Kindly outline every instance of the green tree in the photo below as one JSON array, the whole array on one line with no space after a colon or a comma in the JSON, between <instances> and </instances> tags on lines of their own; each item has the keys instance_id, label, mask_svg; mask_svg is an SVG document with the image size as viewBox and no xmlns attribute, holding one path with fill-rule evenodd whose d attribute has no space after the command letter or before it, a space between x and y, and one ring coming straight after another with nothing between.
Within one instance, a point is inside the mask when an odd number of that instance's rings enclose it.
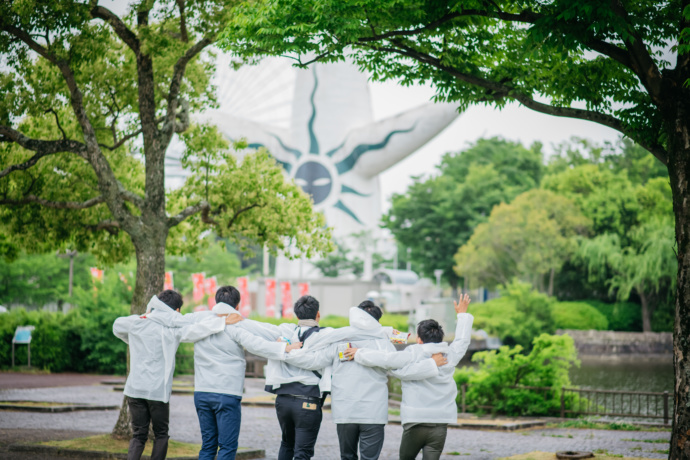
<instances>
[{"instance_id":1,"label":"green tree","mask_svg":"<svg viewBox=\"0 0 690 460\"><path fill-rule=\"evenodd\" d=\"M355 2L336 0L260 0L245 4L224 33L223 46L245 56L288 55L303 65L316 60L333 61L349 56L362 68L370 71L375 79L399 81L403 84L432 83L440 100L456 101L461 110L471 104L482 103L501 107L512 100L541 113L590 121L615 129L644 147L668 168L673 194L679 269L676 300L675 357L676 395L674 402L675 413L670 458L690 457L690 341L684 340L690 333L690 232L685 231L690 225L690 85L690 4L689 0L645 1L556 0L552 1L478 0L363 0Z\"/></svg>"},{"instance_id":2,"label":"green tree","mask_svg":"<svg viewBox=\"0 0 690 460\"><path fill-rule=\"evenodd\" d=\"M0 55L5 66L0 75L0 227L13 245L29 252L48 252L62 247L92 253L104 264L125 260L132 254L136 257L136 279L130 312L142 313L149 298L163 288L166 247L172 255L192 252L208 240L198 238L206 228L235 241L242 250L255 243L281 250L291 243L308 257L328 248L329 231L321 214L313 213L310 199L295 185L285 181L281 170L265 151L247 156L240 162L227 150L227 143L214 128L190 125L190 114L214 103L214 94L210 79L214 61L207 51L232 16L233 0L134 2L126 16L120 17L96 1L56 0L37 2L12 0L0 4ZM191 173L183 188L167 192L165 185L165 156L176 133L186 145L182 163ZM127 403L113 432L123 436L129 429Z\"/></svg>"},{"instance_id":3,"label":"green tree","mask_svg":"<svg viewBox=\"0 0 690 460\"><path fill-rule=\"evenodd\" d=\"M468 277L473 284L491 287L509 283L514 277L527 282L552 295L555 275L577 249L577 236L586 234L591 223L569 199L548 191L536 189L521 194L509 204L500 204L493 209L487 222L478 225L469 241L458 250L454 259L456 263L455 270L458 275Z\"/></svg>"},{"instance_id":4,"label":"green tree","mask_svg":"<svg viewBox=\"0 0 690 460\"><path fill-rule=\"evenodd\" d=\"M536 147L530 150L517 143L496 138L479 140L464 151L445 154L439 166L440 176L424 179L416 178L405 194L393 196L391 209L383 218L384 226L391 230L397 241L404 246L411 248L410 258L415 268L427 277L432 277L435 269L443 269L445 278L454 290L462 278L453 269L453 256L459 247L469 239L475 227L485 220L495 205L512 200L517 194L537 186L541 177L542 163L541 151Z\"/></svg>"},{"instance_id":5,"label":"green tree","mask_svg":"<svg viewBox=\"0 0 690 460\"><path fill-rule=\"evenodd\" d=\"M673 287L676 278L677 264L673 250L673 226L670 218L656 218L632 230L629 245L623 244L617 234L604 234L590 240L583 241L579 254L586 262L591 277L605 278L611 292L615 292L619 300L626 301L633 290L640 297L643 331L648 332L652 331L651 321L654 305L649 303L650 295L657 294L665 284Z\"/></svg>"}]
</instances>

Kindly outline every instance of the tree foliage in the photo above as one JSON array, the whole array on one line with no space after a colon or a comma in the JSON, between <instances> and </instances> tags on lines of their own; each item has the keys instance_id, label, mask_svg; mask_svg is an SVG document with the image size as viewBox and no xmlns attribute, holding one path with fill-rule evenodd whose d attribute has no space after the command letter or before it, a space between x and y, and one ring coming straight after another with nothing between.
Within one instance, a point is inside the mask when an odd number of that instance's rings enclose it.
<instances>
[{"instance_id":1,"label":"tree foliage","mask_svg":"<svg viewBox=\"0 0 690 460\"><path fill-rule=\"evenodd\" d=\"M587 235L590 224L574 203L566 198L545 190L536 189L524 193L515 198L510 204L500 204L493 209L487 222L477 226L472 236L467 243L458 250L455 256L456 265L455 269L459 276L468 277L472 283L481 286L493 287L507 283L515 277L528 282L545 290L545 277L560 270L564 262L568 260L577 248L577 235Z\"/></svg>"},{"instance_id":2,"label":"tree foliage","mask_svg":"<svg viewBox=\"0 0 690 460\"><path fill-rule=\"evenodd\" d=\"M428 179L417 178L404 195L393 195L391 209L383 218L384 226L391 230L397 241L404 246L411 248L411 259L416 269L431 278L435 269L444 269L444 278L455 287L461 278L453 270L453 256L459 247L468 240L477 224L484 222L495 205L512 200L517 194L537 186L541 177L542 165L541 151L536 147L531 150L525 149L521 144L497 138L478 140L475 144L460 152L445 154L439 166L439 175Z\"/></svg>"}]
</instances>

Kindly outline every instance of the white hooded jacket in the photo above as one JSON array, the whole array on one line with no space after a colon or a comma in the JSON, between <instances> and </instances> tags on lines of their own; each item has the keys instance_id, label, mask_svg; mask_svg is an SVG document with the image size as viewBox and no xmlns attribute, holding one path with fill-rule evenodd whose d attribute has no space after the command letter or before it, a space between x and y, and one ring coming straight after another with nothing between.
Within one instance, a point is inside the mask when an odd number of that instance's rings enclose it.
<instances>
[{"instance_id":1,"label":"white hooded jacket","mask_svg":"<svg viewBox=\"0 0 690 460\"><path fill-rule=\"evenodd\" d=\"M285 358L286 362L308 370L316 370L332 366L332 375L331 392L333 421L337 424L357 423L362 424L386 424L388 420L388 402L387 373L384 369L363 366L353 361L340 362L337 355L337 345L350 342L353 347L371 349L389 353L396 351L389 339L393 328L384 328L371 315L354 306L350 311L350 322L351 326L337 329L309 340L307 348L293 351ZM399 371L401 375L411 374L429 376L437 374L436 364L430 359L414 363Z\"/></svg>"},{"instance_id":2,"label":"white hooded jacket","mask_svg":"<svg viewBox=\"0 0 690 460\"><path fill-rule=\"evenodd\" d=\"M246 368L246 362L243 347L252 353L270 359L282 359L287 343L281 342L275 342L273 336L258 322L246 319L233 325L226 326L224 331L205 338L195 343L194 348L195 392L208 392L232 395L242 398ZM197 322L202 321L219 313L240 314L237 310L225 303L219 303L213 308L213 312L201 312L194 314Z\"/></svg>"},{"instance_id":3,"label":"white hooded jacket","mask_svg":"<svg viewBox=\"0 0 690 460\"><path fill-rule=\"evenodd\" d=\"M409 373L401 374L394 370L389 373L402 380L402 391L401 420L403 425L419 423L457 423L457 408L456 404L457 386L453 377L455 368L466 352L470 344L473 319L473 315L466 313L459 313L457 317L457 322L454 341L449 346L447 342L410 345L397 355L410 355L413 362L418 362L426 359L436 353L446 353L448 363L439 368L436 376L426 377L421 373L416 375ZM393 357L389 354L373 350L359 350L355 356L355 361L363 365L390 368L392 359L402 359L398 356Z\"/></svg>"},{"instance_id":4,"label":"white hooded jacket","mask_svg":"<svg viewBox=\"0 0 690 460\"><path fill-rule=\"evenodd\" d=\"M215 333L223 331L225 327L225 320L216 316L210 317L203 321L194 322L186 315L184 316L174 310L154 296L150 301L147 308L148 313L142 316L136 315L117 318L113 325L113 334L130 345L130 371L125 385L124 394L129 397L159 401L167 403L170 399L175 362L175 355L180 342L195 342Z\"/></svg>"}]
</instances>

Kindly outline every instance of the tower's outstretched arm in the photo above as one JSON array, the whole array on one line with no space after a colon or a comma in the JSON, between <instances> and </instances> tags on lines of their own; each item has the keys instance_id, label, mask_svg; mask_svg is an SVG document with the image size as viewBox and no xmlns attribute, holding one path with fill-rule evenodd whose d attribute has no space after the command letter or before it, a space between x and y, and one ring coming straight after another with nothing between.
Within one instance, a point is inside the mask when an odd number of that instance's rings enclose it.
<instances>
[{"instance_id":1,"label":"tower's outstretched arm","mask_svg":"<svg viewBox=\"0 0 690 460\"><path fill-rule=\"evenodd\" d=\"M195 116L195 122L200 123L206 123L216 125L219 131L230 141L236 141L242 138L248 139L249 147L254 149L264 146L288 172L297 159L301 156L301 153L290 145L290 136L286 131L244 119L216 110L208 110Z\"/></svg>"},{"instance_id":2,"label":"tower's outstretched arm","mask_svg":"<svg viewBox=\"0 0 690 460\"><path fill-rule=\"evenodd\" d=\"M350 132L341 146L329 154L336 158L336 167L340 175L355 169L362 176L373 177L402 160L427 142L451 123L459 115L456 105L428 103L403 113L357 129Z\"/></svg>"}]
</instances>

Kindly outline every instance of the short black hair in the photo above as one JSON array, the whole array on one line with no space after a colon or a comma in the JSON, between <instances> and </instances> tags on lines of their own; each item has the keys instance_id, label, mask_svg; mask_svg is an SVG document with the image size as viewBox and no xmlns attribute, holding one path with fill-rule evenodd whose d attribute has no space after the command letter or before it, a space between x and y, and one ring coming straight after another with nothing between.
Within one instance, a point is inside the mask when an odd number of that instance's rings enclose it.
<instances>
[{"instance_id":1,"label":"short black hair","mask_svg":"<svg viewBox=\"0 0 690 460\"><path fill-rule=\"evenodd\" d=\"M363 310L371 315L377 321L379 321L382 315L381 309L370 300L362 301L358 306L358 308Z\"/></svg>"},{"instance_id":2,"label":"short black hair","mask_svg":"<svg viewBox=\"0 0 690 460\"><path fill-rule=\"evenodd\" d=\"M417 329L417 335L423 343L438 343L442 342L444 336L444 332L440 324L436 321L432 319L427 319L429 320L424 320L419 323Z\"/></svg>"},{"instance_id":3,"label":"short black hair","mask_svg":"<svg viewBox=\"0 0 690 460\"><path fill-rule=\"evenodd\" d=\"M157 296L159 300L169 306L171 309L176 310L181 308L183 304L183 300L181 295L177 291L173 290L165 290L160 293Z\"/></svg>"},{"instance_id":4,"label":"short black hair","mask_svg":"<svg viewBox=\"0 0 690 460\"><path fill-rule=\"evenodd\" d=\"M225 303L235 308L239 305L240 301L240 294L238 290L233 286L228 285L218 288L215 294L215 299L216 303Z\"/></svg>"},{"instance_id":5,"label":"short black hair","mask_svg":"<svg viewBox=\"0 0 690 460\"><path fill-rule=\"evenodd\" d=\"M301 297L295 302L293 310L298 319L315 319L319 311L319 301L310 295L306 295Z\"/></svg>"}]
</instances>

